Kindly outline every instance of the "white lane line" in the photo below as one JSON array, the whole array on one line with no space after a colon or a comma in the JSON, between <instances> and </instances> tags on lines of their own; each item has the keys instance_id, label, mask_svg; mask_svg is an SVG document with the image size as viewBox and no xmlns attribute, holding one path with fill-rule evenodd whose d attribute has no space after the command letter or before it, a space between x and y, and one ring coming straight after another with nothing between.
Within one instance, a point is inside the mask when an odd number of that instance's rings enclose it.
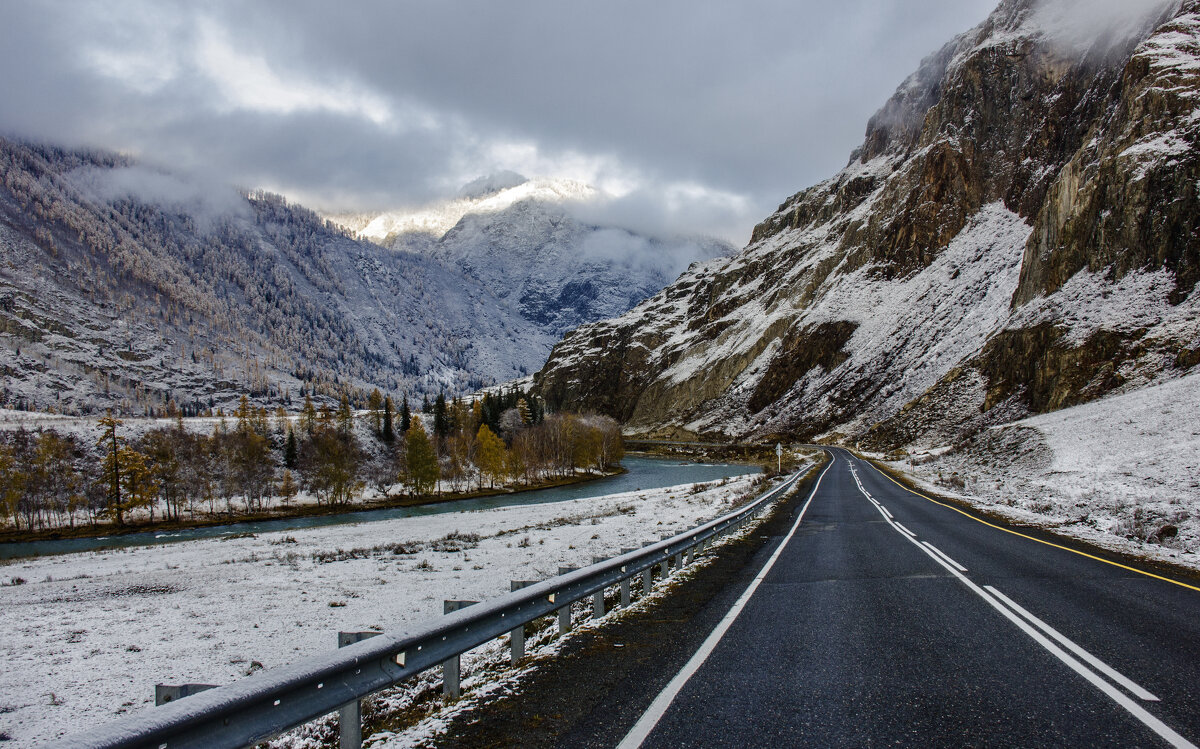
<instances>
[{"instance_id":1,"label":"white lane line","mask_svg":"<svg viewBox=\"0 0 1200 749\"><path fill-rule=\"evenodd\" d=\"M1036 629L990 594L981 588L914 538L902 536L908 540L1024 632L1036 642L1066 665L1082 676L1090 683L1177 749L1200 749L1168 726L1103 678L1049 640Z\"/></svg>"},{"instance_id":2,"label":"white lane line","mask_svg":"<svg viewBox=\"0 0 1200 749\"><path fill-rule=\"evenodd\" d=\"M822 472L790 531L749 586L679 673L668 683L618 745L617 749L637 749L650 734L689 679L698 671L756 591L800 526L807 510L819 488L824 476L837 460L831 451L831 461Z\"/></svg>"},{"instance_id":3,"label":"white lane line","mask_svg":"<svg viewBox=\"0 0 1200 749\"><path fill-rule=\"evenodd\" d=\"M914 533L898 522L894 522L893 525L898 529L912 538L916 539L916 534Z\"/></svg>"},{"instance_id":4,"label":"white lane line","mask_svg":"<svg viewBox=\"0 0 1200 749\"><path fill-rule=\"evenodd\" d=\"M894 515L884 506L878 505L885 515L890 519L894 519Z\"/></svg>"},{"instance_id":5,"label":"white lane line","mask_svg":"<svg viewBox=\"0 0 1200 749\"><path fill-rule=\"evenodd\" d=\"M939 549L927 541L922 543L944 560L956 568L960 572L966 572L967 568L951 558Z\"/></svg>"},{"instance_id":6,"label":"white lane line","mask_svg":"<svg viewBox=\"0 0 1200 749\"><path fill-rule=\"evenodd\" d=\"M1024 617L1098 671L1104 674L1109 678L1143 701L1161 701L1156 696L1111 667L1039 618L1035 616L992 586L984 585L985 589L1019 614Z\"/></svg>"}]
</instances>

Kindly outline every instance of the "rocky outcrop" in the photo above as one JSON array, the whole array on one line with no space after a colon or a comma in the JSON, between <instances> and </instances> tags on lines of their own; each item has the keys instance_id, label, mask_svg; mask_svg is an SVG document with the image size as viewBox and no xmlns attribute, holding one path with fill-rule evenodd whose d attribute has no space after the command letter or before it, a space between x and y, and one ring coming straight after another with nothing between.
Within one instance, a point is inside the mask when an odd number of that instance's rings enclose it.
<instances>
[{"instance_id":1,"label":"rocky outcrop","mask_svg":"<svg viewBox=\"0 0 1200 749\"><path fill-rule=\"evenodd\" d=\"M864 142L841 173L788 199L754 230L750 244L737 256L694 266L663 292L621 317L578 329L557 346L535 381L553 404L602 411L623 419L632 433L717 434L743 438L784 433L808 439L836 434L868 436L883 444L952 438L998 420L1077 403L1177 371L1200 333L1193 290L1199 257L1195 97L1200 94L1200 2L1148 4L1142 15L1101 29L1091 39L1064 36L1048 12L1056 1L1006 0L984 23L929 57L870 121Z\"/></svg>"}]
</instances>

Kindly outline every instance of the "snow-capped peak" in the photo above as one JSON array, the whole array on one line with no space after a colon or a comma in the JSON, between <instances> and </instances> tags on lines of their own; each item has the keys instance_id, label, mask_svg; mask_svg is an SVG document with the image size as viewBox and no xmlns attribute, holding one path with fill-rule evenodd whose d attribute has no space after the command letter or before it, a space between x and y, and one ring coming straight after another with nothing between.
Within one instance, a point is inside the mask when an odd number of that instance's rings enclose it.
<instances>
[{"instance_id":1,"label":"snow-capped peak","mask_svg":"<svg viewBox=\"0 0 1200 749\"><path fill-rule=\"evenodd\" d=\"M441 237L468 214L495 213L522 201L531 200L557 204L588 201L601 196L600 190L580 181L554 178L539 178L527 179L510 171L501 174L480 178L463 187L459 197L412 209L398 209L378 214L357 231L362 238L381 243L387 243L389 239L403 233L418 232Z\"/></svg>"}]
</instances>

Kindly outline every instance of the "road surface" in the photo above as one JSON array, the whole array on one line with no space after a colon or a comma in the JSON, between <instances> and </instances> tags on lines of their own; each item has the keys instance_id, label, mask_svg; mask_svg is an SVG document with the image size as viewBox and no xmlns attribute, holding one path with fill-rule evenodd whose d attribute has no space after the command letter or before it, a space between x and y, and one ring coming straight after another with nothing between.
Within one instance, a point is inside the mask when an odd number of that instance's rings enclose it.
<instances>
[{"instance_id":1,"label":"road surface","mask_svg":"<svg viewBox=\"0 0 1200 749\"><path fill-rule=\"evenodd\" d=\"M1170 579L1074 551L988 522L911 492L847 451L838 448L807 503L798 503L791 531L706 641L628 731L611 737L623 747L948 746L1189 746L1200 738L1200 591L1193 580Z\"/></svg>"}]
</instances>

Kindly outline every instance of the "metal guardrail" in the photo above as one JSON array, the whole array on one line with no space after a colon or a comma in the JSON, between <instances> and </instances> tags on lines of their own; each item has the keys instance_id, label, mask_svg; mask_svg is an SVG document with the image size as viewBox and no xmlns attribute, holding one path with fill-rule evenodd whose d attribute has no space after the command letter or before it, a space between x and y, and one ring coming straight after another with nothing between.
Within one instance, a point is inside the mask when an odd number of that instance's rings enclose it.
<instances>
[{"instance_id":1,"label":"metal guardrail","mask_svg":"<svg viewBox=\"0 0 1200 749\"><path fill-rule=\"evenodd\" d=\"M462 654L543 616L552 615L591 595L602 616L604 589L621 583L626 601L628 581L638 575L651 576L654 566L662 566L663 578L673 558L677 569L716 538L738 530L796 484L801 475L797 473L744 508L673 537L442 616L410 634L381 634L331 652L261 672L233 684L203 691L57 742L51 746L88 748L151 747L155 749L245 747L270 738L453 659Z\"/></svg>"}]
</instances>

